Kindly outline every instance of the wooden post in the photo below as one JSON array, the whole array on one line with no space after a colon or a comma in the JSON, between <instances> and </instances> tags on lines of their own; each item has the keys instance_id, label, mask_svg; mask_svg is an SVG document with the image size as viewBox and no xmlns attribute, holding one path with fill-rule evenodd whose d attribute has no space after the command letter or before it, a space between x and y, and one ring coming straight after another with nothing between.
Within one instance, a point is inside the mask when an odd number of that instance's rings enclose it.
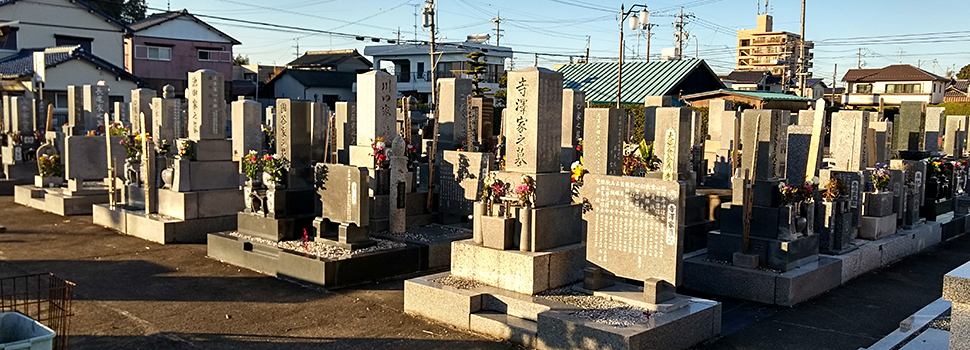
<instances>
[{"instance_id":1,"label":"wooden post","mask_svg":"<svg viewBox=\"0 0 970 350\"><path fill-rule=\"evenodd\" d=\"M47 112L46 127L46 131L53 131L53 124L52 126L53 118L53 104L48 104L48 106L46 110Z\"/></svg>"},{"instance_id":2,"label":"wooden post","mask_svg":"<svg viewBox=\"0 0 970 350\"><path fill-rule=\"evenodd\" d=\"M755 181L757 166L757 158L758 154L757 147L760 138L761 116L759 115L756 120L756 128L753 140L747 142L751 145L749 155L745 155L751 157L751 169L745 169L744 176L744 187L743 191L744 199L743 203L744 209L743 236L743 241L742 254L748 254L753 202L753 188Z\"/></svg>"},{"instance_id":3,"label":"wooden post","mask_svg":"<svg viewBox=\"0 0 970 350\"><path fill-rule=\"evenodd\" d=\"M110 116L106 113L104 115L105 126L106 124L105 134L107 163L107 175L109 202L109 209L114 210L117 202L116 194L115 165L113 161L112 145L110 132L111 128ZM51 119L49 112L48 125Z\"/></svg>"}]
</instances>

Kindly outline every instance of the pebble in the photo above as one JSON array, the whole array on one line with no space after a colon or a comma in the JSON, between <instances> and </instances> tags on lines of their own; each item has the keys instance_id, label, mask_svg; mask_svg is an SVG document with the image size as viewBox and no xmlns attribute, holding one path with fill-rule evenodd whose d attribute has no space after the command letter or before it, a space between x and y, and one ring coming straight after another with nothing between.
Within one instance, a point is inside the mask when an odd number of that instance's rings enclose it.
<instances>
[{"instance_id":1,"label":"pebble","mask_svg":"<svg viewBox=\"0 0 970 350\"><path fill-rule=\"evenodd\" d=\"M307 254L314 257L335 260L343 259L362 254L405 247L407 244L382 239L372 238L377 244L369 247L354 250L350 250L325 244L321 242L312 241L306 242L302 240L274 242L269 240L264 239L241 234L237 232L229 232L230 236L241 238L257 243L268 245L283 249L289 250L294 252Z\"/></svg>"},{"instance_id":2,"label":"pebble","mask_svg":"<svg viewBox=\"0 0 970 350\"><path fill-rule=\"evenodd\" d=\"M646 324L651 316L659 314L658 312L653 312L624 303L586 294L565 287L541 293L537 296L583 309L572 313L575 316L595 322L623 328L639 324Z\"/></svg>"},{"instance_id":3,"label":"pebble","mask_svg":"<svg viewBox=\"0 0 970 350\"><path fill-rule=\"evenodd\" d=\"M449 275L450 276L441 277L429 280L432 282L437 283L444 285L453 287L457 289L468 290L484 286L486 284L472 280Z\"/></svg>"}]
</instances>

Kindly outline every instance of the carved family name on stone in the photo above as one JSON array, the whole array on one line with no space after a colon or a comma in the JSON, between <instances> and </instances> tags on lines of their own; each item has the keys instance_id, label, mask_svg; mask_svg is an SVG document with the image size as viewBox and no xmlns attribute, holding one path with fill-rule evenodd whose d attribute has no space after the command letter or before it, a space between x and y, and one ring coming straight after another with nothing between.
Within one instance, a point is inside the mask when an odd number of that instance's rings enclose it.
<instances>
[{"instance_id":1,"label":"carved family name on stone","mask_svg":"<svg viewBox=\"0 0 970 350\"><path fill-rule=\"evenodd\" d=\"M584 192L589 194L590 210L583 215L587 222L587 260L618 276L642 281L651 278L658 278L679 286L683 244L682 224L684 220L685 186L682 182L673 182L647 178L623 177L588 174L584 179Z\"/></svg>"},{"instance_id":2,"label":"carved family name on stone","mask_svg":"<svg viewBox=\"0 0 970 350\"><path fill-rule=\"evenodd\" d=\"M324 178L319 180L318 192L322 201L322 217L337 223L353 223L361 227L369 225L369 200L368 196L369 186L368 168L336 164L317 164L317 175L323 174Z\"/></svg>"}]
</instances>

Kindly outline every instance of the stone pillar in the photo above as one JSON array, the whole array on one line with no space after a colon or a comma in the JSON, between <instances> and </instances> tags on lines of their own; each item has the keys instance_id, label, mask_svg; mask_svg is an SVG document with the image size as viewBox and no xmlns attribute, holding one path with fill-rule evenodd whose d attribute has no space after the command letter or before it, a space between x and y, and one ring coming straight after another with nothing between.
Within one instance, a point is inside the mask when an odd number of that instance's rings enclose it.
<instances>
[{"instance_id":1,"label":"stone pillar","mask_svg":"<svg viewBox=\"0 0 970 350\"><path fill-rule=\"evenodd\" d=\"M242 98L231 103L232 114L232 148L233 152L232 157L232 161L240 161L250 150L254 150L258 152L262 151L264 136L261 129L261 104L255 101Z\"/></svg>"},{"instance_id":2,"label":"stone pillar","mask_svg":"<svg viewBox=\"0 0 970 350\"><path fill-rule=\"evenodd\" d=\"M885 121L877 122L869 121L871 140L868 142L871 144L874 151L868 154L869 162L870 166L874 166L877 163L883 163L888 164L891 158L891 146L893 134L893 123Z\"/></svg>"},{"instance_id":3,"label":"stone pillar","mask_svg":"<svg viewBox=\"0 0 970 350\"><path fill-rule=\"evenodd\" d=\"M324 103L319 103L313 102L311 108L311 145L312 151L311 158L312 162L324 162L325 158L326 138L327 129L329 124L330 112L329 107Z\"/></svg>"},{"instance_id":4,"label":"stone pillar","mask_svg":"<svg viewBox=\"0 0 970 350\"><path fill-rule=\"evenodd\" d=\"M590 108L585 110L585 117L584 126L585 132L583 165L585 170L592 174L623 176L623 138L626 128L626 112L620 109L608 108Z\"/></svg>"},{"instance_id":5,"label":"stone pillar","mask_svg":"<svg viewBox=\"0 0 970 350\"><path fill-rule=\"evenodd\" d=\"M869 130L870 113L866 111L841 111L833 114L832 119L830 148L835 164L831 167L836 170L849 171L860 171L866 168L868 164L866 144Z\"/></svg>"},{"instance_id":6,"label":"stone pillar","mask_svg":"<svg viewBox=\"0 0 970 350\"><path fill-rule=\"evenodd\" d=\"M943 151L947 153L948 156L957 158L961 157L966 147L968 120L967 116L954 116L946 116L946 124Z\"/></svg>"},{"instance_id":7,"label":"stone pillar","mask_svg":"<svg viewBox=\"0 0 970 350\"><path fill-rule=\"evenodd\" d=\"M812 171L804 175L806 179L812 178L817 175L822 163L823 158L825 118L825 102L822 98L815 102L815 114L812 120L812 135L808 157L808 164L805 171Z\"/></svg>"},{"instance_id":8,"label":"stone pillar","mask_svg":"<svg viewBox=\"0 0 970 350\"><path fill-rule=\"evenodd\" d=\"M779 171L784 168L784 163L787 159L787 153L781 141L783 139L787 140L787 120L789 116L788 111L776 110L745 110L742 115L741 132L742 152L742 169L757 169L752 178L756 180L764 180L784 178L785 174ZM745 155L751 153L751 147L758 147L756 159ZM753 167L755 161L757 161L757 167ZM758 137L755 139L756 130ZM760 116L760 123L757 121Z\"/></svg>"},{"instance_id":9,"label":"stone pillar","mask_svg":"<svg viewBox=\"0 0 970 350\"><path fill-rule=\"evenodd\" d=\"M145 214L153 214L158 212L158 183L156 164L156 157L155 144L145 139L142 144L143 150L142 154L141 165L145 206Z\"/></svg>"},{"instance_id":10,"label":"stone pillar","mask_svg":"<svg viewBox=\"0 0 970 350\"><path fill-rule=\"evenodd\" d=\"M504 120L507 146L506 171L534 173L558 172L560 168L561 144L561 132L555 132L561 129L562 85L562 74L543 68L531 67L510 72L509 77L508 118Z\"/></svg>"},{"instance_id":11,"label":"stone pillar","mask_svg":"<svg viewBox=\"0 0 970 350\"><path fill-rule=\"evenodd\" d=\"M85 126L84 115L85 115L83 99L83 88L76 86L67 86L68 110L68 117L67 121L68 127L63 130L68 136L85 136Z\"/></svg>"},{"instance_id":12,"label":"stone pillar","mask_svg":"<svg viewBox=\"0 0 970 350\"><path fill-rule=\"evenodd\" d=\"M356 145L356 102L337 102L335 105L336 130L335 134L336 145L338 156L338 163L345 164L349 164L349 151L351 146Z\"/></svg>"},{"instance_id":13,"label":"stone pillar","mask_svg":"<svg viewBox=\"0 0 970 350\"><path fill-rule=\"evenodd\" d=\"M892 147L894 155L899 151L914 151L924 149L924 144L926 129L926 102L902 101L900 107L899 112L894 120Z\"/></svg>"},{"instance_id":14,"label":"stone pillar","mask_svg":"<svg viewBox=\"0 0 970 350\"><path fill-rule=\"evenodd\" d=\"M150 119L152 121L151 136L156 148L161 148L164 140L169 146L174 146L178 137L178 133L179 125L178 120L181 115L181 101L177 99L164 97L174 93L174 86L167 85L163 88L165 92L162 98L153 98L151 107L152 115ZM146 123L149 123L146 117Z\"/></svg>"},{"instance_id":15,"label":"stone pillar","mask_svg":"<svg viewBox=\"0 0 970 350\"><path fill-rule=\"evenodd\" d=\"M104 123L103 115L108 112L108 105L109 101L108 94L108 87L103 81L94 86L88 85L83 85L83 96L85 116L84 119L84 126L87 131L96 130Z\"/></svg>"},{"instance_id":16,"label":"stone pillar","mask_svg":"<svg viewBox=\"0 0 970 350\"><path fill-rule=\"evenodd\" d=\"M374 168L374 161L370 145L378 137L382 137L387 141L392 140L396 130L396 97L397 93L395 77L389 74L378 71L373 71L358 75L357 92L356 146L351 148L350 161L352 165Z\"/></svg>"},{"instance_id":17,"label":"stone pillar","mask_svg":"<svg viewBox=\"0 0 970 350\"><path fill-rule=\"evenodd\" d=\"M941 146L940 142L940 137L942 134L946 116L944 107L928 107L924 110L926 111L924 149L928 151L939 151Z\"/></svg>"},{"instance_id":18,"label":"stone pillar","mask_svg":"<svg viewBox=\"0 0 970 350\"><path fill-rule=\"evenodd\" d=\"M226 111L224 97L225 84L222 75L216 71L204 69L189 73L188 118L188 138L194 141L204 140L224 140L226 136Z\"/></svg>"},{"instance_id":19,"label":"stone pillar","mask_svg":"<svg viewBox=\"0 0 970 350\"><path fill-rule=\"evenodd\" d=\"M11 130L15 132L18 131L23 135L32 137L35 129L34 120L34 112L35 106L34 99L32 98L20 96L11 97L12 114L11 119Z\"/></svg>"},{"instance_id":20,"label":"stone pillar","mask_svg":"<svg viewBox=\"0 0 970 350\"><path fill-rule=\"evenodd\" d=\"M2 115L0 121L0 125L2 125L2 132L7 133L12 131L11 126L11 116L12 114L10 110L11 109L10 96L3 94L2 97L2 111L0 111L0 115ZM71 87L69 85L69 92Z\"/></svg>"},{"instance_id":21,"label":"stone pillar","mask_svg":"<svg viewBox=\"0 0 970 350\"><path fill-rule=\"evenodd\" d=\"M401 135L397 135L392 143L391 150L391 156L389 157L390 167L390 181L392 185L390 192L390 232L396 234L400 234L406 232L406 199L407 193L406 189L407 173L407 157L405 153L405 142Z\"/></svg>"},{"instance_id":22,"label":"stone pillar","mask_svg":"<svg viewBox=\"0 0 970 350\"><path fill-rule=\"evenodd\" d=\"M439 89L439 95L437 100L438 108L438 115L434 116L438 118L438 132L439 142L454 143L455 146L460 145L466 139L467 121L467 97L472 94L472 83L470 79L456 78L445 78L443 79L438 79Z\"/></svg>"},{"instance_id":23,"label":"stone pillar","mask_svg":"<svg viewBox=\"0 0 970 350\"><path fill-rule=\"evenodd\" d=\"M130 117L132 133L136 134L144 132L139 116L144 112L146 125L153 125L151 106L153 100L156 96L156 92L154 90L142 88L143 89L135 89L131 91Z\"/></svg>"},{"instance_id":24,"label":"stone pillar","mask_svg":"<svg viewBox=\"0 0 970 350\"><path fill-rule=\"evenodd\" d=\"M688 183L688 191L696 187L690 182L692 167L688 154L692 151L691 140L693 131L691 119L693 115L693 109L686 107L662 107L656 109L655 132L654 154L660 158L664 181L684 181Z\"/></svg>"}]
</instances>

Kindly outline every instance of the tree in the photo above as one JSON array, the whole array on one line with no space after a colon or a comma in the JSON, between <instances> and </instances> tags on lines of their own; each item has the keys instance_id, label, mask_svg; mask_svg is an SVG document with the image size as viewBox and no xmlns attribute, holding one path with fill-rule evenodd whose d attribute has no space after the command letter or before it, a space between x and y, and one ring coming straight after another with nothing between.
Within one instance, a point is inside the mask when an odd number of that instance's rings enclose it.
<instances>
[{"instance_id":1,"label":"tree","mask_svg":"<svg viewBox=\"0 0 970 350\"><path fill-rule=\"evenodd\" d=\"M472 80L473 86L473 95L477 97L483 96L487 92L492 90L488 88L479 86L480 82L484 81L483 75L487 74L487 63L479 60L485 55L480 52L472 52L465 56L471 60L465 62L471 67L465 71L465 73L474 77Z\"/></svg>"},{"instance_id":2,"label":"tree","mask_svg":"<svg viewBox=\"0 0 970 350\"><path fill-rule=\"evenodd\" d=\"M498 85L500 89L494 93L495 99L502 101L503 106L506 102L507 98L507 81L508 73L506 72L500 77L498 81Z\"/></svg>"},{"instance_id":3,"label":"tree","mask_svg":"<svg viewBox=\"0 0 970 350\"><path fill-rule=\"evenodd\" d=\"M244 65L248 65L250 64L250 60L248 56L243 56L242 54L238 54L232 59L232 64L238 66Z\"/></svg>"},{"instance_id":4,"label":"tree","mask_svg":"<svg viewBox=\"0 0 970 350\"><path fill-rule=\"evenodd\" d=\"M90 5L100 10L106 14L123 22L130 24L142 20L146 17L147 5L145 0L101 0L88 2Z\"/></svg>"},{"instance_id":5,"label":"tree","mask_svg":"<svg viewBox=\"0 0 970 350\"><path fill-rule=\"evenodd\" d=\"M956 76L959 79L970 79L970 64L969 64L962 67L959 72Z\"/></svg>"}]
</instances>

